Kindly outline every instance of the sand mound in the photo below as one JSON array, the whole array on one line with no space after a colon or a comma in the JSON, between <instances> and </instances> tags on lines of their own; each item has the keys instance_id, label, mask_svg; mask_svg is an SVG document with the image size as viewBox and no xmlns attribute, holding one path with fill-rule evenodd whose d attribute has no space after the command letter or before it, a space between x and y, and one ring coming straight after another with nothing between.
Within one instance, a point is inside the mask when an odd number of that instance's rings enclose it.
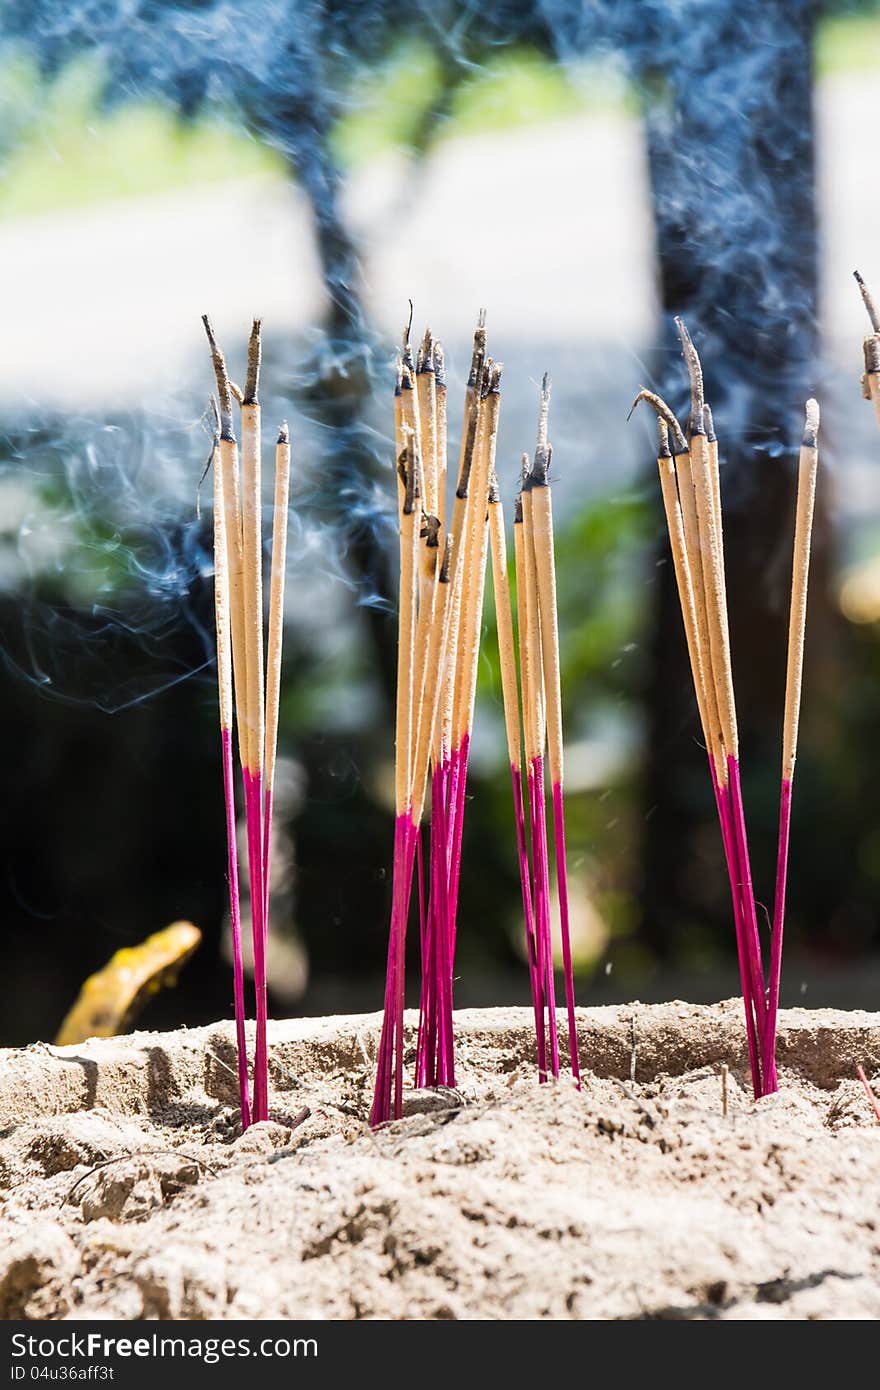
<instances>
[{"instance_id":1,"label":"sand mound","mask_svg":"<svg viewBox=\"0 0 880 1390\"><path fill-rule=\"evenodd\" d=\"M270 1032L273 1121L238 1134L232 1025L0 1053L0 1317L233 1318L844 1318L880 1316L880 1246L876 1210L880 1131L855 1076L855 1063L880 1070L880 1014L795 1010L781 1015L780 1096L751 1103L740 1008L734 1001L712 1007L637 1005L580 1011L584 1088L535 1084L528 1010L467 1011L458 1015L458 1091L409 1093L406 1118L374 1134L367 1125L379 1016L280 1022ZM730 1065L729 1115L721 1114L719 1068Z\"/></svg>"}]
</instances>

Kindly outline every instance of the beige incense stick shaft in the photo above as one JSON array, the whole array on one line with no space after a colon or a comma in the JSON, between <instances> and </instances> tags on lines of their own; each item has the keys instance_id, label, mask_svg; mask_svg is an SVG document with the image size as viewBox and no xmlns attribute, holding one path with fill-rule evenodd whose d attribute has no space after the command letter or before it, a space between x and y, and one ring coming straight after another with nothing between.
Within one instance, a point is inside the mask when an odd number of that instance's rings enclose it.
<instances>
[{"instance_id":1,"label":"beige incense stick shaft","mask_svg":"<svg viewBox=\"0 0 880 1390\"><path fill-rule=\"evenodd\" d=\"M793 562L784 721L782 777L790 781L794 775L800 709L810 553L818 461L819 405L813 398L806 404L806 428L800 454Z\"/></svg>"},{"instance_id":2,"label":"beige incense stick shaft","mask_svg":"<svg viewBox=\"0 0 880 1390\"><path fill-rule=\"evenodd\" d=\"M429 698L434 674L430 669L429 651L434 624L438 584L439 524L437 517L422 515L417 561L419 573L418 584L418 607L415 634L413 716L411 735L413 767L415 767L415 751L424 717L426 694Z\"/></svg>"},{"instance_id":3,"label":"beige incense stick shaft","mask_svg":"<svg viewBox=\"0 0 880 1390\"><path fill-rule=\"evenodd\" d=\"M219 446L225 526L226 556L226 567L228 579L235 695L240 760L243 766L248 764L248 706L247 653L245 635L244 568L242 533L242 518L238 450L236 440L221 438Z\"/></svg>"},{"instance_id":4,"label":"beige incense stick shaft","mask_svg":"<svg viewBox=\"0 0 880 1390\"><path fill-rule=\"evenodd\" d=\"M419 823L424 807L431 750L435 737L443 687L442 674L446 664L450 629L450 600L451 594L449 552L447 551L437 586L437 595L428 651L426 686L422 702L420 725L416 742L413 779L412 808L413 821Z\"/></svg>"},{"instance_id":5,"label":"beige incense stick shaft","mask_svg":"<svg viewBox=\"0 0 880 1390\"><path fill-rule=\"evenodd\" d=\"M690 442L690 455L703 564L703 578L712 673L726 754L738 757L738 737L727 616L722 537L715 511L708 446L705 434L693 433Z\"/></svg>"},{"instance_id":6,"label":"beige incense stick shaft","mask_svg":"<svg viewBox=\"0 0 880 1390\"><path fill-rule=\"evenodd\" d=\"M479 583L477 569L481 538L479 497L487 504L488 496L487 445L487 407L484 399L479 402L468 494L463 511L461 542L456 554L457 622L455 633L455 662L452 674L451 703L451 747L458 747L467 729L467 695L470 680L471 636L472 617L476 606Z\"/></svg>"},{"instance_id":7,"label":"beige incense stick shaft","mask_svg":"<svg viewBox=\"0 0 880 1390\"><path fill-rule=\"evenodd\" d=\"M491 370L488 393L482 403L481 418L482 441L475 458L475 475L472 481L472 528L470 538L471 552L463 601L462 630L459 641L459 665L460 683L456 693L454 736L457 746L469 732L473 722L488 552L488 514L489 482L494 471L501 397L500 388L501 366L497 363Z\"/></svg>"},{"instance_id":8,"label":"beige incense stick shaft","mask_svg":"<svg viewBox=\"0 0 880 1390\"><path fill-rule=\"evenodd\" d=\"M489 526L492 561L494 596L504 714L509 760L512 766L519 769L522 762L517 666L507 562L507 553L504 526L503 508L494 479L489 501Z\"/></svg>"},{"instance_id":9,"label":"beige incense stick shaft","mask_svg":"<svg viewBox=\"0 0 880 1390\"><path fill-rule=\"evenodd\" d=\"M238 451L233 424L232 392L224 355L216 339L211 321L207 315L203 315L203 322L208 340L216 379L220 435L219 448L226 544L226 571L228 578L236 713L238 725L239 751L242 766L248 761L247 660L245 636L243 557L243 523Z\"/></svg>"},{"instance_id":10,"label":"beige incense stick shaft","mask_svg":"<svg viewBox=\"0 0 880 1390\"><path fill-rule=\"evenodd\" d=\"M533 532L531 487L525 487L522 494L523 514L523 552L525 588L526 660L522 683L528 686L529 725L525 732L526 757L530 762L544 753L546 728L543 665L543 638L538 601Z\"/></svg>"},{"instance_id":11,"label":"beige incense stick shaft","mask_svg":"<svg viewBox=\"0 0 880 1390\"><path fill-rule=\"evenodd\" d=\"M271 788L273 783L277 750L282 654L289 496L290 461L291 453L287 424L282 426L276 446L275 463L275 482L266 681L265 775L267 788Z\"/></svg>"},{"instance_id":12,"label":"beige incense stick shaft","mask_svg":"<svg viewBox=\"0 0 880 1390\"><path fill-rule=\"evenodd\" d=\"M244 576L245 643L247 668L247 728L248 768L255 773L261 769L264 739L263 605L262 596L261 473L260 457L261 445L260 406L255 403L244 403L242 407L242 443L241 466Z\"/></svg>"},{"instance_id":13,"label":"beige incense stick shaft","mask_svg":"<svg viewBox=\"0 0 880 1390\"><path fill-rule=\"evenodd\" d=\"M560 661L551 493L549 484L539 484L530 488L531 500L532 540L535 559L536 588L540 619L548 753L551 782L561 784L563 780L563 747Z\"/></svg>"},{"instance_id":14,"label":"beige incense stick shaft","mask_svg":"<svg viewBox=\"0 0 880 1390\"><path fill-rule=\"evenodd\" d=\"M725 785L727 777L727 768L715 679L713 673L705 584L703 570L704 565L690 453L676 453L674 460L677 477L682 519L697 623L700 664L703 680L703 697L704 713L709 725L707 744L713 760L718 778Z\"/></svg>"},{"instance_id":15,"label":"beige incense stick shaft","mask_svg":"<svg viewBox=\"0 0 880 1390\"><path fill-rule=\"evenodd\" d=\"M456 684L463 595L467 571L469 506L471 479L477 441L486 346L485 317L482 311L474 337L474 344L470 372L466 389L456 489L453 504L452 521L448 534L452 543L453 564L452 589L448 600L451 612L449 637L441 698L441 708L435 757L447 756L452 747Z\"/></svg>"},{"instance_id":16,"label":"beige incense stick shaft","mask_svg":"<svg viewBox=\"0 0 880 1390\"><path fill-rule=\"evenodd\" d=\"M706 674L704 670L693 584L688 557L681 509L676 481L675 467L671 455L660 455L658 461L662 496L679 599L682 612L687 646L703 736L709 751L713 752L713 734L706 708Z\"/></svg>"},{"instance_id":17,"label":"beige incense stick shaft","mask_svg":"<svg viewBox=\"0 0 880 1390\"><path fill-rule=\"evenodd\" d=\"M876 371L872 371L865 374L865 380L867 393L874 406L877 423L880 424L880 372Z\"/></svg>"},{"instance_id":18,"label":"beige incense stick shaft","mask_svg":"<svg viewBox=\"0 0 880 1390\"><path fill-rule=\"evenodd\" d=\"M437 501L436 514L440 522L441 534L445 535L447 511L447 455L448 447L447 394L445 360L443 349L440 343L434 342L434 368L436 399L436 409Z\"/></svg>"},{"instance_id":19,"label":"beige incense stick shaft","mask_svg":"<svg viewBox=\"0 0 880 1390\"><path fill-rule=\"evenodd\" d=\"M214 492L214 581L219 711L220 727L225 730L231 730L233 719L231 625L229 591L229 578L227 564L226 519L223 491L223 481L219 455L219 441L216 441L213 456Z\"/></svg>"},{"instance_id":20,"label":"beige incense stick shaft","mask_svg":"<svg viewBox=\"0 0 880 1390\"><path fill-rule=\"evenodd\" d=\"M416 639L419 553L421 521L420 506L420 481L417 431L404 423L406 443L404 462L406 484L400 520L400 600L399 609L396 776L397 810L400 815L409 809L412 788L414 731L416 716ZM404 420L406 420L406 392L404 392Z\"/></svg>"},{"instance_id":21,"label":"beige incense stick shaft","mask_svg":"<svg viewBox=\"0 0 880 1390\"><path fill-rule=\"evenodd\" d=\"M433 338L427 329L419 353L419 362L416 377L416 390L420 436L420 452L424 477L423 506L428 515L439 516L438 490L437 421L437 399L433 352Z\"/></svg>"}]
</instances>

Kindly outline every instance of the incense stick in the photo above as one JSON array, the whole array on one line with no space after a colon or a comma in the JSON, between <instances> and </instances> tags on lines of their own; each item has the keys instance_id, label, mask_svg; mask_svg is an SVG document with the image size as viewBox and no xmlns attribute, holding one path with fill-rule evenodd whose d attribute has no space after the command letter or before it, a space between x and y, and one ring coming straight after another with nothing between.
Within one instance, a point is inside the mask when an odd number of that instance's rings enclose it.
<instances>
[{"instance_id":1,"label":"incense stick","mask_svg":"<svg viewBox=\"0 0 880 1390\"><path fill-rule=\"evenodd\" d=\"M516 581L518 650L522 696L524 748L526 764L526 777L532 845L532 858L534 862L534 808L532 759L534 720L526 570L527 566L523 500L523 488L530 469L529 455L522 454L520 488L515 499L514 518L514 554ZM529 944L529 965L532 982L536 1024L536 1050L539 1081L547 1081L546 1034L544 1020L544 993L543 950L539 943L532 888L528 880L530 869L534 875L534 863L530 867L527 855L520 850L521 874L526 874L526 887L523 891L524 900L528 898L532 924L532 938ZM525 845L525 823L520 834L518 826L518 844Z\"/></svg>"},{"instance_id":2,"label":"incense stick","mask_svg":"<svg viewBox=\"0 0 880 1390\"><path fill-rule=\"evenodd\" d=\"M275 451L275 481L266 676L266 714L264 772L263 877L266 922L268 926L269 910L274 779L277 753L284 615L290 467L291 452L288 427L286 420L280 428Z\"/></svg>"},{"instance_id":3,"label":"incense stick","mask_svg":"<svg viewBox=\"0 0 880 1390\"><path fill-rule=\"evenodd\" d=\"M860 273L855 271L854 276L858 284L871 324L873 332L864 339L863 348L865 369L862 379L863 396L873 402L878 425L880 422L880 316L872 296Z\"/></svg>"},{"instance_id":4,"label":"incense stick","mask_svg":"<svg viewBox=\"0 0 880 1390\"><path fill-rule=\"evenodd\" d=\"M541 416L538 445L530 478L532 537L535 558L536 594L540 615L548 755L551 786L564 979L568 1019L570 1065L579 1090L580 1076L571 949L564 820L562 703L553 524L550 482L551 447L547 441L547 420L550 393L549 376L544 376L541 394Z\"/></svg>"},{"instance_id":5,"label":"incense stick","mask_svg":"<svg viewBox=\"0 0 880 1390\"><path fill-rule=\"evenodd\" d=\"M526 838L522 780L522 748L516 653L508 576L503 510L497 477L493 476L490 482L489 501L489 524L497 634L507 748L511 774L518 863L520 876L527 959L535 1014L536 1034L539 1038L542 1030L542 997L537 972L537 954L530 879L530 869ZM518 504L515 532L522 532L521 503Z\"/></svg>"},{"instance_id":6,"label":"incense stick","mask_svg":"<svg viewBox=\"0 0 880 1390\"><path fill-rule=\"evenodd\" d=\"M212 453L214 480L214 582L219 712L227 843L228 881L233 962L233 983L241 1125L244 1132L251 1121L245 1018L244 981L240 917L240 902L234 788L232 737L233 710L232 644L226 526L227 521L223 490L223 476L220 461L220 423L217 409L217 426Z\"/></svg>"},{"instance_id":7,"label":"incense stick","mask_svg":"<svg viewBox=\"0 0 880 1390\"><path fill-rule=\"evenodd\" d=\"M268 1119L267 994L266 962L267 932L263 878L264 835L263 828L263 763L265 736L265 706L263 632L261 502L261 416L258 396L261 347L261 323L255 318L249 339L246 382L241 405L242 427L241 474L242 509L244 633L247 675L246 738L247 757L243 772L246 809L256 1005L256 1028L253 1112L255 1121Z\"/></svg>"},{"instance_id":8,"label":"incense stick","mask_svg":"<svg viewBox=\"0 0 880 1390\"><path fill-rule=\"evenodd\" d=\"M528 685L529 728L526 734L527 780L532 838L533 903L536 928L537 964L542 983L549 1036L549 1071L556 1078L559 1074L559 1062L553 953L550 918L549 869L546 826L546 802L544 750L546 739L545 697L543 666L543 642L533 532L532 476L530 471L524 479L521 497L523 514L523 556L525 587L526 666L523 679ZM539 426L539 449L541 445L541 430Z\"/></svg>"},{"instance_id":9,"label":"incense stick","mask_svg":"<svg viewBox=\"0 0 880 1390\"><path fill-rule=\"evenodd\" d=\"M792 795L800 712L811 539L818 465L818 437L820 414L818 402L812 398L806 402L805 425L799 460L797 502L793 556L783 735L782 767L776 880L770 962L767 1023L763 1059L765 1086L776 1090L775 1041L780 985Z\"/></svg>"}]
</instances>

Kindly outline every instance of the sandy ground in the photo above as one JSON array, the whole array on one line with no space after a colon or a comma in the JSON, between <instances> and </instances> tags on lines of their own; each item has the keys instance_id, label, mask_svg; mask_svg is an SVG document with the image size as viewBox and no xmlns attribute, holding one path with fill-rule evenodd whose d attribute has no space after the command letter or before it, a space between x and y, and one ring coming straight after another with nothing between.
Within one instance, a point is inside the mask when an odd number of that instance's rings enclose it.
<instances>
[{"instance_id":1,"label":"sandy ground","mask_svg":"<svg viewBox=\"0 0 880 1390\"><path fill-rule=\"evenodd\" d=\"M580 1011L584 1089L535 1083L526 1010L465 1011L458 1015L459 1083L457 1092L408 1094L406 1118L374 1134L366 1123L379 1021L375 1015L275 1023L270 1037L274 1119L240 1136L235 1111L231 1027L129 1037L57 1050L42 1044L0 1054L0 1318L228 1318L874 1318L880 1316L880 1236L876 1206L880 1131L853 1071L860 1060L870 1074L880 1069L880 1014L793 1010L781 1016L781 1094L754 1105L748 1096L739 1006L733 1001L716 1006L638 1005ZM724 1061L730 1066L728 1115L722 1115L719 1076Z\"/></svg>"}]
</instances>

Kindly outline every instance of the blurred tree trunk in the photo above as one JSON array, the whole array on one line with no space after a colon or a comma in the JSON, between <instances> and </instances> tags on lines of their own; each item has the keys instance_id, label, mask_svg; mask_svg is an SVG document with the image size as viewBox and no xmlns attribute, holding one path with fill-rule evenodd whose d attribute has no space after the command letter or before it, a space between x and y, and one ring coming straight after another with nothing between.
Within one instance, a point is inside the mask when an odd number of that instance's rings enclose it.
<instances>
[{"instance_id":1,"label":"blurred tree trunk","mask_svg":"<svg viewBox=\"0 0 880 1390\"><path fill-rule=\"evenodd\" d=\"M776 834L772 797L750 782L750 767L778 778L797 458L803 401L815 391L817 262L812 94L812 8L785 0L768 0L760 19L785 38L756 72L750 66L763 38L722 5L701 22L706 67L680 69L666 102L652 100L648 114L648 146L659 250L662 308L672 348L671 316L683 314L703 357L708 401L714 406L721 450L728 594L746 798L761 868ZM661 959L701 942L707 926L717 942L731 923L723 858L696 714L671 563L664 566L651 625L654 646L648 695L649 721L645 795L650 818L643 853L643 942ZM812 660L834 639L828 594L829 520L822 487L817 505L809 616ZM685 375L678 353L672 349L660 373L675 406L682 407ZM764 873L757 891L769 892L773 882Z\"/></svg>"}]
</instances>

